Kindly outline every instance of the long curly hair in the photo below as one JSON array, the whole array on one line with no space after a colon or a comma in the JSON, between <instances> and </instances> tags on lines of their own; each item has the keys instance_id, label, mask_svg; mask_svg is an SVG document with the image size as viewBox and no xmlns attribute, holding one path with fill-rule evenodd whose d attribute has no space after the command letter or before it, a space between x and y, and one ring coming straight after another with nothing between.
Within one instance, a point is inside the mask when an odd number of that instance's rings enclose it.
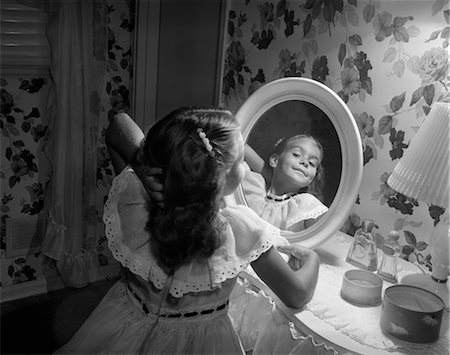
<instances>
[{"instance_id":1,"label":"long curly hair","mask_svg":"<svg viewBox=\"0 0 450 355\"><path fill-rule=\"evenodd\" d=\"M150 205L150 216L148 224L156 257L166 267L175 268L198 257L207 258L221 245L225 224L218 213L221 205L227 172L237 158L237 138L241 128L230 111L219 108L201 108L185 107L172 112L152 126L145 138L143 153L149 164L163 168L164 200L163 208Z\"/></svg>"},{"instance_id":2,"label":"long curly hair","mask_svg":"<svg viewBox=\"0 0 450 355\"><path fill-rule=\"evenodd\" d=\"M309 134L305 133L300 134L296 135L289 138L280 138L274 145L269 155L267 163L270 167L269 160L272 155L276 155L280 156L284 151L288 143L296 140L306 138L312 140L316 145L319 150L321 155L320 159L320 163L317 167L316 175L310 185L301 189L296 192L306 192L311 194L318 198L319 200L323 201L323 191L325 175L325 169L321 163L323 160L324 154L324 150L322 145L318 139Z\"/></svg>"}]
</instances>

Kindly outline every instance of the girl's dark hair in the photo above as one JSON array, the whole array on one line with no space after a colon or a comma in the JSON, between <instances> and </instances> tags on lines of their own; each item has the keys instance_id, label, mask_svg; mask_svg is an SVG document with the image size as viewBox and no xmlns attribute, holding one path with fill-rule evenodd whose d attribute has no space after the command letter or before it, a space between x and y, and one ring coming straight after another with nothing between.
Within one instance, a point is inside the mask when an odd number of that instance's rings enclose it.
<instances>
[{"instance_id":1,"label":"girl's dark hair","mask_svg":"<svg viewBox=\"0 0 450 355\"><path fill-rule=\"evenodd\" d=\"M236 159L236 143L240 128L238 123L230 111L219 108L199 108L185 107L172 112L152 126L145 138L143 154L149 165L163 168L164 202L162 209L151 205L148 226L157 258L161 264L169 268L174 268L188 262L197 257L209 257L221 244L225 224L218 213L222 198L226 174ZM207 137L202 138L199 134L200 128ZM205 138L209 140L210 146L205 142Z\"/></svg>"},{"instance_id":2,"label":"girl's dark hair","mask_svg":"<svg viewBox=\"0 0 450 355\"><path fill-rule=\"evenodd\" d=\"M322 163L324 156L324 152L323 147L319 140L311 135L306 133L302 133L288 138L280 138L274 145L269 155L269 161L271 156L276 155L280 156L284 151L288 143L294 140L305 138L310 139L315 142L321 154L321 159L319 164L317 167L316 175L310 185L299 190L298 193L306 192L316 196L319 200L323 201L323 189L325 181L325 172ZM266 163L270 166L269 162Z\"/></svg>"}]
</instances>

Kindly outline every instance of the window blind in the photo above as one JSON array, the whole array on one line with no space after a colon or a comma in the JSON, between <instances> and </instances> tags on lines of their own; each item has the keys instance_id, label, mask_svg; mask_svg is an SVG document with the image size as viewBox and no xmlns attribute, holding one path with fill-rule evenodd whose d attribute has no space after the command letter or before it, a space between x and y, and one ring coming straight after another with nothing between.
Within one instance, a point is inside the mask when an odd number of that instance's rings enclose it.
<instances>
[{"instance_id":1,"label":"window blind","mask_svg":"<svg viewBox=\"0 0 450 355\"><path fill-rule=\"evenodd\" d=\"M0 0L0 23L1 45L0 64L3 69L8 68L47 68L50 66L51 58L50 46L46 34L47 15L44 11L22 5L14 0Z\"/></svg>"}]
</instances>

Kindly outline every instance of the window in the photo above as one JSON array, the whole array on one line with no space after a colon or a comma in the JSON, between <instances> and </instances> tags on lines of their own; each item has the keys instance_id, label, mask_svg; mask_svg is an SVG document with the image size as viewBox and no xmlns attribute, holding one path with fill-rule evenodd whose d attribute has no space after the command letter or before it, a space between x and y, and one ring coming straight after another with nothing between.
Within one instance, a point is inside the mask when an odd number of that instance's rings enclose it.
<instances>
[{"instance_id":1,"label":"window","mask_svg":"<svg viewBox=\"0 0 450 355\"><path fill-rule=\"evenodd\" d=\"M3 70L9 68L13 69L38 68L49 68L51 61L51 55L50 46L46 34L46 27L48 15L44 11L22 5L14 0L2 0L0 3L0 34L1 32L0 63Z\"/></svg>"}]
</instances>

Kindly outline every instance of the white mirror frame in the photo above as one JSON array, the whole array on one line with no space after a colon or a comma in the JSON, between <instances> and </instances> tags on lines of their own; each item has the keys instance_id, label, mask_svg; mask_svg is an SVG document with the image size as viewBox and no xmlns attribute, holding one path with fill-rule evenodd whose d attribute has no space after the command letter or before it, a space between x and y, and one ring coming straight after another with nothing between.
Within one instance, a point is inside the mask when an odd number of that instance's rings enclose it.
<instances>
[{"instance_id":1,"label":"white mirror frame","mask_svg":"<svg viewBox=\"0 0 450 355\"><path fill-rule=\"evenodd\" d=\"M294 77L278 79L268 83L260 88L251 95L238 110L236 117L241 125L244 141L246 141L252 129L262 115L272 107L282 102L294 100L304 101L313 104L324 112L333 124L338 136L341 147L342 165L340 183L334 199L327 213L316 223L306 230L298 232L282 231L282 235L292 243L299 243L306 247L313 248L318 246L338 231L346 219L357 197L362 178L363 162L362 141L354 118L347 106L337 94L325 85L312 79ZM233 195L226 200L228 204L247 204L241 185Z\"/></svg>"}]
</instances>

